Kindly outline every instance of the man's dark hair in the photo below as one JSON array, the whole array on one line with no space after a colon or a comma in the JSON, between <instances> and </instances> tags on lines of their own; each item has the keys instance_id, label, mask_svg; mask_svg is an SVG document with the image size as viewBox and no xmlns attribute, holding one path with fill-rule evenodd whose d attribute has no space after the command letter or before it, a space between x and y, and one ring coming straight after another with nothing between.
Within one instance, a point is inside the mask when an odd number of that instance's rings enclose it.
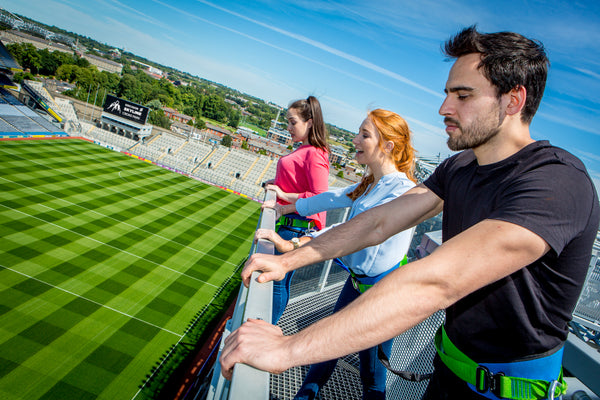
<instances>
[{"instance_id":1,"label":"man's dark hair","mask_svg":"<svg viewBox=\"0 0 600 400\"><path fill-rule=\"evenodd\" d=\"M498 97L509 92L519 86L525 86L527 93L526 102L522 112L522 122L529 124L536 112L544 92L549 63L542 42L531 40L519 34L511 32L503 32L483 34L478 32L475 25L463 30L446 42L443 49L447 57L456 58L473 53L482 53L481 62L479 68L483 68L483 74L497 89Z\"/></svg>"}]
</instances>

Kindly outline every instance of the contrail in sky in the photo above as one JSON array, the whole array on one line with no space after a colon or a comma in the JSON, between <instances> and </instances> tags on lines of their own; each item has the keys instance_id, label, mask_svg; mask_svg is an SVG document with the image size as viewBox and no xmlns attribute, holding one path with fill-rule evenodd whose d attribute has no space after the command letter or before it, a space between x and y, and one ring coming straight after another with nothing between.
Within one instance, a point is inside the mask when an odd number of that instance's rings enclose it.
<instances>
[{"instance_id":1,"label":"contrail in sky","mask_svg":"<svg viewBox=\"0 0 600 400\"><path fill-rule=\"evenodd\" d=\"M266 24L222 7L205 0L196 0L199 2L219 10L243 19L268 29L315 47L361 66L382 74L440 98L444 97L441 93L434 91L396 73L360 58L344 52L322 43L311 39L304 36L293 33L274 26Z\"/></svg>"}]
</instances>

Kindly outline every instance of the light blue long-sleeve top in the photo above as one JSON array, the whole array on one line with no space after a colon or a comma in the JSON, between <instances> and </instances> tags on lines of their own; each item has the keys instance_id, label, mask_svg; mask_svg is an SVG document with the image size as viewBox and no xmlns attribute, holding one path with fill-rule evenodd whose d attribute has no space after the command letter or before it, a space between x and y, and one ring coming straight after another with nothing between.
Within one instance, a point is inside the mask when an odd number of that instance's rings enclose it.
<instances>
[{"instance_id":1,"label":"light blue long-sleeve top","mask_svg":"<svg viewBox=\"0 0 600 400\"><path fill-rule=\"evenodd\" d=\"M383 176L371 190L352 201L346 194L354 190L359 185L357 184L344 188L331 190L311 197L298 199L296 203L297 213L304 216L339 208L351 207L348 219L352 218L366 210L388 202L396 198L416 185L403 172L394 172ZM341 258L344 264L350 268L355 273L370 276L375 276L385 272L399 263L407 253L414 231L414 227L394 235L379 245L369 247ZM310 235L314 237L339 224L334 224ZM352 241L355 238L347 238Z\"/></svg>"}]
</instances>

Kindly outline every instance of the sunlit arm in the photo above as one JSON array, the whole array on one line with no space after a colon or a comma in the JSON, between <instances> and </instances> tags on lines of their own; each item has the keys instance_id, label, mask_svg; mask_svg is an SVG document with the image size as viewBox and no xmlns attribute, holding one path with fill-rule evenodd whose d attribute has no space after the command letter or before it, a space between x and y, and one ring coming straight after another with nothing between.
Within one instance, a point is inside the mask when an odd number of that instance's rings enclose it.
<instances>
[{"instance_id":1,"label":"sunlit arm","mask_svg":"<svg viewBox=\"0 0 600 400\"><path fill-rule=\"evenodd\" d=\"M293 366L310 364L340 357L353 352L374 346L407 330L438 310L445 308L478 289L509 275L539 258L549 250L548 244L539 236L524 228L507 222L492 220L484 220L446 242L428 257L411 263L392 272L352 303L337 313L314 324L295 335L283 336L278 328L261 321L249 321L227 338L221 359L223 373L226 377L230 376L234 364L238 362L247 363L261 369L276 373L283 371ZM304 247L308 247L319 239L315 239ZM387 215L397 221L397 216Z\"/></svg>"},{"instance_id":2,"label":"sunlit arm","mask_svg":"<svg viewBox=\"0 0 600 400\"><path fill-rule=\"evenodd\" d=\"M285 273L307 265L353 253L366 247L381 243L392 235L409 228L441 212L443 205L443 201L423 185L419 185L392 201L361 213L347 222L329 230L300 248L280 256L256 254L250 258L241 274L245 284L248 285L252 271L262 271L258 278L259 282L282 279Z\"/></svg>"}]
</instances>

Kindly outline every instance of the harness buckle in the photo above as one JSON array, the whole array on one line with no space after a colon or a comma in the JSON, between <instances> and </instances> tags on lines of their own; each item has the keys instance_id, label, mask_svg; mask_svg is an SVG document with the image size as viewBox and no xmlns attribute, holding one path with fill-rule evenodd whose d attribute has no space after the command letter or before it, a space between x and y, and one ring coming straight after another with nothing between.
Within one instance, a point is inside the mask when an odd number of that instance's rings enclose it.
<instances>
[{"instance_id":1,"label":"harness buckle","mask_svg":"<svg viewBox=\"0 0 600 400\"><path fill-rule=\"evenodd\" d=\"M351 281L354 288L356 290L359 292L360 292L359 283L357 279L355 277L351 275Z\"/></svg>"},{"instance_id":2,"label":"harness buckle","mask_svg":"<svg viewBox=\"0 0 600 400\"><path fill-rule=\"evenodd\" d=\"M548 394L547 400L555 400L555 393L559 383L557 380L552 380L549 386L547 396Z\"/></svg>"},{"instance_id":3,"label":"harness buckle","mask_svg":"<svg viewBox=\"0 0 600 400\"><path fill-rule=\"evenodd\" d=\"M500 393L501 393L500 389L501 383L500 378L506 375L502 371L497 373L490 376L490 392L491 392L498 397L501 397Z\"/></svg>"},{"instance_id":4,"label":"harness buckle","mask_svg":"<svg viewBox=\"0 0 600 400\"><path fill-rule=\"evenodd\" d=\"M482 393L490 392L499 397L501 392L500 389L501 383L500 378L506 375L502 371L495 374L492 374L487 367L479 365L476 369L476 385L475 385L477 392Z\"/></svg>"},{"instance_id":5,"label":"harness buckle","mask_svg":"<svg viewBox=\"0 0 600 400\"><path fill-rule=\"evenodd\" d=\"M485 393L489 390L491 378L492 376L488 368L484 366L478 365L476 369L476 382L475 386L478 393Z\"/></svg>"}]
</instances>

